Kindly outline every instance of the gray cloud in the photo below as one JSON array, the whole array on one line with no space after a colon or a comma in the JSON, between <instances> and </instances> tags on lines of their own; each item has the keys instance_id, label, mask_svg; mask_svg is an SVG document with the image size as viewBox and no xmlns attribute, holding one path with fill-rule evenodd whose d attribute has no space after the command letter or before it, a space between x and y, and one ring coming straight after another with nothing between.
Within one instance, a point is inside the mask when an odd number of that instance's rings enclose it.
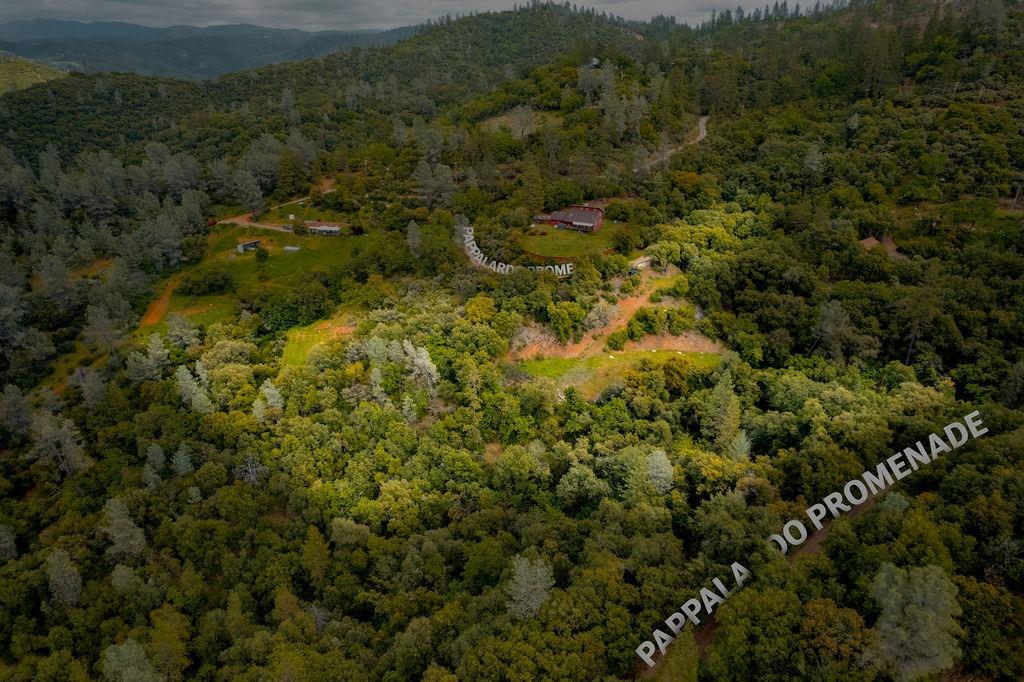
<instances>
[{"instance_id":1,"label":"gray cloud","mask_svg":"<svg viewBox=\"0 0 1024 682\"><path fill-rule=\"evenodd\" d=\"M0 9L0 20L22 19L35 17L84 21L123 21L155 26L183 24L203 26L217 24L248 23L273 27L312 30L385 28L421 23L431 18L510 8L515 0L472 0L468 3L452 0L124 0L4 0ZM676 16L679 20L695 23L707 18L714 9L735 8L738 0L593 0L581 3L625 18L646 19L659 14Z\"/></svg>"}]
</instances>

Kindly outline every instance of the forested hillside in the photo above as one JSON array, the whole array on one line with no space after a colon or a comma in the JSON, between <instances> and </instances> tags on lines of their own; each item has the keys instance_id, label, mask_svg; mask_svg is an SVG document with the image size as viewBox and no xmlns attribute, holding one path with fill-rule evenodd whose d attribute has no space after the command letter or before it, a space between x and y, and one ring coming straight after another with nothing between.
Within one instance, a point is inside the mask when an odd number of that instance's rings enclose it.
<instances>
[{"instance_id":1,"label":"forested hillside","mask_svg":"<svg viewBox=\"0 0 1024 682\"><path fill-rule=\"evenodd\" d=\"M267 28L248 25L232 25L204 27L180 26L157 28L119 22L100 22L86 23L37 19L0 23L0 47L16 54L66 70L84 73L121 72L190 79L200 79L286 61L301 60L355 47L390 45L413 34L415 30L411 27L382 31L331 31L311 32Z\"/></svg>"},{"instance_id":2,"label":"forested hillside","mask_svg":"<svg viewBox=\"0 0 1024 682\"><path fill-rule=\"evenodd\" d=\"M1018 3L863 2L725 13L695 29L664 18L634 23L551 3L435 23L400 43L194 82L122 74L76 75L0 96L0 672L9 679L599 680L919 679L937 675L1009 681L1024 678L1024 49L1024 15ZM851 479L977 410L989 433L929 463L782 557L765 539ZM701 624L670 632L664 618L739 560L754 576ZM462 249L461 228L470 224L482 252L508 264L537 265L536 246L575 246L572 277L473 268ZM585 202L604 207L604 233L539 233L534 215ZM649 673L636 650L658 627L674 639ZM339 237L308 234L318 224L338 225Z\"/></svg>"}]
</instances>

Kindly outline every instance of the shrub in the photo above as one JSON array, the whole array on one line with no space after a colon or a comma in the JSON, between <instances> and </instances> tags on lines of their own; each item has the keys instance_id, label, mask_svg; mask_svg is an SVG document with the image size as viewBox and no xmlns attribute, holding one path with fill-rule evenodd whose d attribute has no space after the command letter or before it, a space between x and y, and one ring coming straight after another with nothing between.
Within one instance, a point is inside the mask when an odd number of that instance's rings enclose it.
<instances>
[{"instance_id":1,"label":"shrub","mask_svg":"<svg viewBox=\"0 0 1024 682\"><path fill-rule=\"evenodd\" d=\"M608 348L612 350L619 351L623 349L628 337L626 330L619 330L608 336L607 343Z\"/></svg>"},{"instance_id":2,"label":"shrub","mask_svg":"<svg viewBox=\"0 0 1024 682\"><path fill-rule=\"evenodd\" d=\"M178 289L180 293L190 296L196 296L234 292L235 284L230 272L210 269L197 272L189 275L184 278Z\"/></svg>"}]
</instances>

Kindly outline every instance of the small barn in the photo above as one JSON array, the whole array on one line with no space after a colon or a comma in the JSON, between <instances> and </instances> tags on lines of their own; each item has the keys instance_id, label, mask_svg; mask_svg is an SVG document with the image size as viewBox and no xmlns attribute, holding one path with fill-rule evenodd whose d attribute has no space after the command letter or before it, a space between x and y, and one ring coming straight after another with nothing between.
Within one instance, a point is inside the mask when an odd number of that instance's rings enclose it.
<instances>
[{"instance_id":1,"label":"small barn","mask_svg":"<svg viewBox=\"0 0 1024 682\"><path fill-rule=\"evenodd\" d=\"M541 214L534 217L535 222L553 225L564 228L585 232L596 232L603 223L604 212L600 208L582 205L573 205L568 208L545 214Z\"/></svg>"},{"instance_id":2,"label":"small barn","mask_svg":"<svg viewBox=\"0 0 1024 682\"><path fill-rule=\"evenodd\" d=\"M240 238L236 247L237 253L243 253L249 251L254 251L258 249L261 243L259 239Z\"/></svg>"}]
</instances>

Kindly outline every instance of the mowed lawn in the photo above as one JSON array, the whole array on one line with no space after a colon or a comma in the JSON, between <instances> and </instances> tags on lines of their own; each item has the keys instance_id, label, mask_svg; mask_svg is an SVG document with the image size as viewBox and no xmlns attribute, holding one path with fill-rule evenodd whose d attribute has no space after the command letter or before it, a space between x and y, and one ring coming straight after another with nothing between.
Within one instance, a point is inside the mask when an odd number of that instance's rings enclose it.
<instances>
[{"instance_id":1,"label":"mowed lawn","mask_svg":"<svg viewBox=\"0 0 1024 682\"><path fill-rule=\"evenodd\" d=\"M304 277L310 272L328 272L344 265L349 259L356 244L366 237L328 237L311 235L299 236L284 232L232 226L218 229L210 235L207 256L199 263L181 272L181 277L171 280L176 288L171 295L167 309L158 322L143 327L143 331L164 328L167 313L178 313L203 326L231 319L235 312L239 295L261 291L292 288L299 285ZM235 292L211 295L189 296L179 293L177 287L181 280L199 272L210 269L227 271L235 283ZM262 267L258 267L255 252L237 253L236 248L239 238L257 238L269 253L269 257ZM300 250L296 252L284 252L284 246L297 246Z\"/></svg>"},{"instance_id":2,"label":"mowed lawn","mask_svg":"<svg viewBox=\"0 0 1024 682\"><path fill-rule=\"evenodd\" d=\"M524 232L518 239L518 244L526 251L540 256L551 257L576 258L582 256L599 254L613 247L614 236L623 230L629 229L627 225L606 220L600 229L593 233L586 233L560 228L550 225L539 225Z\"/></svg>"},{"instance_id":3,"label":"mowed lawn","mask_svg":"<svg viewBox=\"0 0 1024 682\"><path fill-rule=\"evenodd\" d=\"M588 358L552 358L527 360L520 363L520 367L531 376L551 378L562 388L575 387L581 391L586 398L594 398L605 388L624 375L628 369L636 365L642 360L664 361L671 357L682 357L689 361L698 371L709 371L715 368L721 360L717 353L706 353L663 350L646 351L636 350L617 351L612 351Z\"/></svg>"}]
</instances>

